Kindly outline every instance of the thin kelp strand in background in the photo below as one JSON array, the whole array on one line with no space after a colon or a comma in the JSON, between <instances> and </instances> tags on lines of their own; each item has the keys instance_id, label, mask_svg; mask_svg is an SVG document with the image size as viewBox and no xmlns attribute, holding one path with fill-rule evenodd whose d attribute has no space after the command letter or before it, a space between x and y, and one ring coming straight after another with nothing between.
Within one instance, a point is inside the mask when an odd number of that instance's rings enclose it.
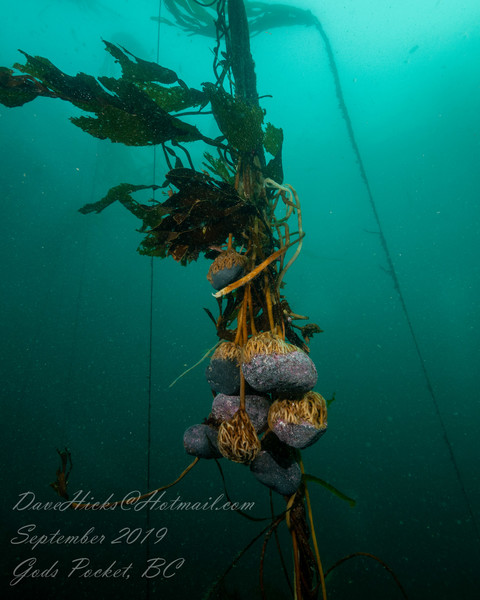
<instances>
[{"instance_id":1,"label":"thin kelp strand in background","mask_svg":"<svg viewBox=\"0 0 480 600\"><path fill-rule=\"evenodd\" d=\"M384 561L372 554L364 552L356 552L344 557L340 559L325 572L325 579L332 571L343 563L354 558L359 557L365 557L370 558L376 561L391 575L400 591L403 597L407 600L409 599L405 591L398 578L393 571Z\"/></svg>"},{"instance_id":2,"label":"thin kelp strand in background","mask_svg":"<svg viewBox=\"0 0 480 600\"><path fill-rule=\"evenodd\" d=\"M356 140L351 119L345 101L339 75L330 41L319 20L315 18L315 26L319 32L325 45L330 68L334 81L336 95L339 103L339 107L346 124L349 139L359 167L361 177L365 185L369 201L378 229L378 234L382 248L384 252L388 267L387 271L391 277L402 307L426 384L428 392L433 403L435 413L438 419L444 441L468 512L474 528L477 542L477 553L480 553L480 530L460 471L439 405L426 365L407 307L397 274L383 229L359 148Z\"/></svg>"}]
</instances>

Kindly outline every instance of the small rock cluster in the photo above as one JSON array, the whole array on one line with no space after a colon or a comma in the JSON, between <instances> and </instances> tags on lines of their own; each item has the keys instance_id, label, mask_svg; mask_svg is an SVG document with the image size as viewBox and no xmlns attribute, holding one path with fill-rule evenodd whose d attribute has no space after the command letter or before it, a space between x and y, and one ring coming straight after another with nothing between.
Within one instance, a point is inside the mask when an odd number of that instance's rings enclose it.
<instances>
[{"instance_id":1,"label":"small rock cluster","mask_svg":"<svg viewBox=\"0 0 480 600\"><path fill-rule=\"evenodd\" d=\"M214 398L210 414L204 423L191 426L184 434L184 445L188 454L207 459L225 457L233 461L248 464L253 475L263 484L280 494L288 497L297 490L301 482L301 471L298 463L296 450L305 448L316 442L327 430L327 409L325 399L313 389L317 382L317 370L312 360L303 350L284 341L281 336L271 332L264 332L251 336L243 347L231 342L222 342L215 351L206 370L206 378L214 394ZM245 410L241 410L241 388L244 384ZM220 270L221 285L230 280ZM235 269L235 279L242 272Z\"/></svg>"}]
</instances>

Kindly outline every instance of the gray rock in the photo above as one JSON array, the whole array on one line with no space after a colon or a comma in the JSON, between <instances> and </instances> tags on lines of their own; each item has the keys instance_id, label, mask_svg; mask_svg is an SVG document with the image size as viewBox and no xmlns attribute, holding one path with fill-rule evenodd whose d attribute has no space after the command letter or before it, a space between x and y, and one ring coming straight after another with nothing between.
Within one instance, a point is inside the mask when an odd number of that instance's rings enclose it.
<instances>
[{"instance_id":1,"label":"gray rock","mask_svg":"<svg viewBox=\"0 0 480 600\"><path fill-rule=\"evenodd\" d=\"M268 412L270 407L270 403L268 399L262 396L254 395L246 395L245 400L245 408L256 431L260 431L267 426ZM240 397L232 395L218 394L215 398L212 405L212 416L219 421L225 421L230 419L238 411L240 404Z\"/></svg>"},{"instance_id":2,"label":"gray rock","mask_svg":"<svg viewBox=\"0 0 480 600\"><path fill-rule=\"evenodd\" d=\"M205 372L206 377L211 389L218 393L230 395L238 394L240 390L240 374L239 367L235 361L221 358L220 359L212 358Z\"/></svg>"},{"instance_id":3,"label":"gray rock","mask_svg":"<svg viewBox=\"0 0 480 600\"><path fill-rule=\"evenodd\" d=\"M298 449L303 449L315 443L325 432L327 428L326 426L322 428L318 429L309 423L302 423L298 424L292 423L287 423L282 420L278 420L271 429L283 443Z\"/></svg>"},{"instance_id":4,"label":"gray rock","mask_svg":"<svg viewBox=\"0 0 480 600\"><path fill-rule=\"evenodd\" d=\"M250 469L259 482L280 494L286 496L290 496L295 493L300 485L302 476L300 468L297 462L291 456L287 459L279 457L267 450L261 450L250 466Z\"/></svg>"},{"instance_id":5,"label":"gray rock","mask_svg":"<svg viewBox=\"0 0 480 600\"><path fill-rule=\"evenodd\" d=\"M318 375L314 364L307 354L300 350L285 354L257 354L249 362L241 365L245 379L253 389L262 392L274 392L286 395L298 395L313 389L317 381Z\"/></svg>"},{"instance_id":6,"label":"gray rock","mask_svg":"<svg viewBox=\"0 0 480 600\"><path fill-rule=\"evenodd\" d=\"M211 273L211 281L212 285L216 290L220 290L230 284L236 281L242 277L244 272L244 269L242 265L235 265L230 268L224 268L220 270L215 273Z\"/></svg>"},{"instance_id":7,"label":"gray rock","mask_svg":"<svg viewBox=\"0 0 480 600\"><path fill-rule=\"evenodd\" d=\"M185 431L183 441L186 452L191 455L206 459L218 458L222 457L217 444L218 432L210 426L203 424L198 424L192 426Z\"/></svg>"}]
</instances>

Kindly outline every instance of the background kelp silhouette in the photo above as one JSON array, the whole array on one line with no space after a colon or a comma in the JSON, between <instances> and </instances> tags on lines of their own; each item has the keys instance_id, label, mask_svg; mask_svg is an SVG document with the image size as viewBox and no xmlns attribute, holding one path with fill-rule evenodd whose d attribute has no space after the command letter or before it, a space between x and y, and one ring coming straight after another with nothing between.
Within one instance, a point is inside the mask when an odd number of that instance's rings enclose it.
<instances>
[{"instance_id":1,"label":"background kelp silhouette","mask_svg":"<svg viewBox=\"0 0 480 600\"><path fill-rule=\"evenodd\" d=\"M167 175L167 182L179 190L163 203L139 204L131 195L149 186L124 184L112 190L104 200L84 208L85 212L103 210L110 202L119 201L143 221L142 229L148 234L141 247L143 254L170 256L183 263L195 260L201 251L214 259L222 245L228 243L227 253L234 246L247 259L254 251L247 246L250 239L257 255L246 268L247 273L256 276L230 291L227 306L220 305L220 316L213 319L221 339L231 339L244 345L248 337L267 330L279 338L284 336L300 348L304 344L294 329L307 341L314 329L294 327L295 314L280 293L280 285L285 268L283 257L289 243L301 243L302 229L298 226L298 238L291 242L288 221L275 215L274 204L284 205L288 213L300 215L300 208L291 189L286 186L262 187L261 177L267 175L274 181L281 183L281 132L271 125L263 126L261 113L255 110L255 94L229 94L217 86L220 81L228 80L228 67L218 62L217 83L211 87L207 86L196 95L172 72L141 61L122 49L107 43L107 49L122 63L123 73L122 82L101 78L102 89L93 78L78 75L74 83L46 61L27 56L26 77L11 76L12 72L2 71L2 77L7 91L5 103L12 105L39 95L64 98L83 109L95 113L96 118L79 117L73 122L93 135L132 145L161 144L174 167ZM201 106L201 112L209 103L223 136L216 139L207 138L196 128L167 113ZM195 171L186 151L177 144L196 140L209 144L218 154L205 157L214 176ZM241 84L233 66L236 93ZM268 161L263 159L263 150L274 157ZM178 87L164 89L157 82ZM241 104L242 97L250 100ZM140 72L139 65L147 72ZM236 118L241 110L242 118Z\"/></svg>"}]
</instances>

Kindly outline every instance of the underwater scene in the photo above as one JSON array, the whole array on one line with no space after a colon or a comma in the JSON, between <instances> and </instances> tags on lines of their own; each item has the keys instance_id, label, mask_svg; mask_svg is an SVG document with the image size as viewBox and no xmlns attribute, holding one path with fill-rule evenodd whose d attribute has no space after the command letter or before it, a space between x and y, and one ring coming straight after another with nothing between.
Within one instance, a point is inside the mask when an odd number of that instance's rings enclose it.
<instances>
[{"instance_id":1,"label":"underwater scene","mask_svg":"<svg viewBox=\"0 0 480 600\"><path fill-rule=\"evenodd\" d=\"M228 600L457 600L477 598L480 581L480 373L480 3L476 0L321 0L24 0L3 5L0 43L1 253L2 559L3 597Z\"/></svg>"}]
</instances>

